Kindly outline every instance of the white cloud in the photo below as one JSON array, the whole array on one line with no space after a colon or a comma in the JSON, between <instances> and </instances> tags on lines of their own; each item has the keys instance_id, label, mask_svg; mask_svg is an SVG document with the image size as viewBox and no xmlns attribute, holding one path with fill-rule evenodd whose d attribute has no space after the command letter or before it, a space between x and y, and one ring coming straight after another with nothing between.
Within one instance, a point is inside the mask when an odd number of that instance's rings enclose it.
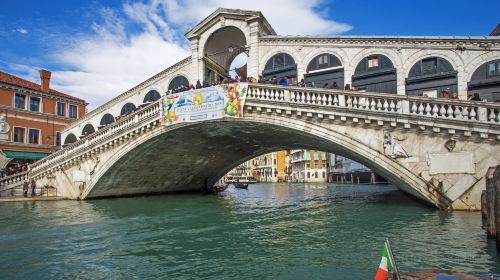
<instances>
[{"instance_id":1,"label":"white cloud","mask_svg":"<svg viewBox=\"0 0 500 280\"><path fill-rule=\"evenodd\" d=\"M24 28L18 28L13 31L23 34L28 34L28 30Z\"/></svg>"},{"instance_id":2,"label":"white cloud","mask_svg":"<svg viewBox=\"0 0 500 280\"><path fill-rule=\"evenodd\" d=\"M349 25L333 21L314 11L321 1L276 0L272 1L260 0L249 1L229 0L182 1L178 0L152 0L149 2L125 3L119 11L108 9L101 10L102 22L92 24L92 34L76 37L70 45L52 55L61 66L62 70L53 69L52 86L59 90L84 99L90 103L89 109L93 109L169 66L190 55L189 47L182 34L219 7L244 9L262 11L278 34L293 34L297 35L318 34L338 34L351 29ZM131 24L138 28L132 34L129 29Z\"/></svg>"}]
</instances>

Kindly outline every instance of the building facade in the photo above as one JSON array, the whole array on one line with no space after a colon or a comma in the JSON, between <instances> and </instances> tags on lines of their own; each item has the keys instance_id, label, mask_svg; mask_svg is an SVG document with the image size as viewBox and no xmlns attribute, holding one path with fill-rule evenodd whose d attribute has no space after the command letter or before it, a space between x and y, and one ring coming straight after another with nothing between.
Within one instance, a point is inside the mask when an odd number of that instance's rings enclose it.
<instances>
[{"instance_id":1,"label":"building facade","mask_svg":"<svg viewBox=\"0 0 500 280\"><path fill-rule=\"evenodd\" d=\"M0 168L4 168L9 164L17 164L37 160L56 150L63 144L61 134L65 126L75 120L84 116L86 112L86 101L52 89L50 87L51 72L44 70L39 70L41 83L37 84L4 72L0 72L0 116L3 129L0 133Z\"/></svg>"},{"instance_id":2,"label":"building facade","mask_svg":"<svg viewBox=\"0 0 500 280\"><path fill-rule=\"evenodd\" d=\"M306 182L310 183L315 182L327 182L327 153L319 151L309 150L299 149L301 150L290 150L290 164L291 168L292 176L291 175L292 182Z\"/></svg>"}]
</instances>

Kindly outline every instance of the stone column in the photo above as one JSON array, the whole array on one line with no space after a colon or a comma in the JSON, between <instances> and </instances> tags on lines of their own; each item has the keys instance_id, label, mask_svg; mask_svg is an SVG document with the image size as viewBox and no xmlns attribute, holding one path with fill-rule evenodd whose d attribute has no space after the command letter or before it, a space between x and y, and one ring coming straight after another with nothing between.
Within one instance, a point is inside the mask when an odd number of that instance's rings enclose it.
<instances>
[{"instance_id":1,"label":"stone column","mask_svg":"<svg viewBox=\"0 0 500 280\"><path fill-rule=\"evenodd\" d=\"M249 55L247 63L247 77L253 77L258 80L259 72L259 48L258 39L259 29L259 25L258 21L254 21L249 24L249 30L250 30L247 44L249 48Z\"/></svg>"},{"instance_id":2,"label":"stone column","mask_svg":"<svg viewBox=\"0 0 500 280\"><path fill-rule=\"evenodd\" d=\"M191 66L191 73L189 78L189 82L192 84L196 83L197 79L202 79L203 75L203 63L199 48L199 38L193 38L189 41L191 41L191 49L192 53Z\"/></svg>"}]
</instances>

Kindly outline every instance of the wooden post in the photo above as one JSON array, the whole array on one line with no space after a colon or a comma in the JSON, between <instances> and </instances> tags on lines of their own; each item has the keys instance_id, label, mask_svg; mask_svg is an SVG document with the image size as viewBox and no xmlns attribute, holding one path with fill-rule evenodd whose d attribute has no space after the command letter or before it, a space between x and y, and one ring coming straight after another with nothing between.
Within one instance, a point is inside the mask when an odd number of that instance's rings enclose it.
<instances>
[{"instance_id":1,"label":"wooden post","mask_svg":"<svg viewBox=\"0 0 500 280\"><path fill-rule=\"evenodd\" d=\"M496 216L495 211L496 197L495 178L498 172L495 172L496 167L490 167L486 175L486 203L487 207L486 208L487 238L492 239L496 239Z\"/></svg>"},{"instance_id":2,"label":"wooden post","mask_svg":"<svg viewBox=\"0 0 500 280\"><path fill-rule=\"evenodd\" d=\"M484 225L485 225L487 218L487 211L486 194L486 190L483 190L481 194L481 213L483 224Z\"/></svg>"},{"instance_id":3,"label":"wooden post","mask_svg":"<svg viewBox=\"0 0 500 280\"><path fill-rule=\"evenodd\" d=\"M497 253L500 253L500 165L498 165L495 172L494 177L495 194L495 198L496 204L495 202L495 207L496 233L496 243Z\"/></svg>"}]
</instances>

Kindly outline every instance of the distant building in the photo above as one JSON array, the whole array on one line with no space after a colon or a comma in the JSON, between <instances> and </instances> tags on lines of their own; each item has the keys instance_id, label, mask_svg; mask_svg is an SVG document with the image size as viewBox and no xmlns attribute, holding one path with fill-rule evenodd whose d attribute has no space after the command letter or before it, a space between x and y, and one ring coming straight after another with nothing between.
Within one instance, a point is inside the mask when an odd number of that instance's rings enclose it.
<instances>
[{"instance_id":1,"label":"distant building","mask_svg":"<svg viewBox=\"0 0 500 280\"><path fill-rule=\"evenodd\" d=\"M337 183L362 184L366 184L387 183L386 179L385 179L374 172L367 167L353 160L339 155L333 154L329 154L328 158L329 162L328 175L328 181L333 183Z\"/></svg>"},{"instance_id":2,"label":"distant building","mask_svg":"<svg viewBox=\"0 0 500 280\"><path fill-rule=\"evenodd\" d=\"M327 155L325 152L310 150L290 150L290 163L292 174L292 182L327 182Z\"/></svg>"},{"instance_id":3,"label":"distant building","mask_svg":"<svg viewBox=\"0 0 500 280\"><path fill-rule=\"evenodd\" d=\"M64 126L85 115L87 105L85 101L50 88L51 71L39 70L41 84L35 83L7 73L0 71L0 124L3 129L0 133L0 169L13 165L35 161L58 149L62 145L61 138L61 132Z\"/></svg>"}]
</instances>

